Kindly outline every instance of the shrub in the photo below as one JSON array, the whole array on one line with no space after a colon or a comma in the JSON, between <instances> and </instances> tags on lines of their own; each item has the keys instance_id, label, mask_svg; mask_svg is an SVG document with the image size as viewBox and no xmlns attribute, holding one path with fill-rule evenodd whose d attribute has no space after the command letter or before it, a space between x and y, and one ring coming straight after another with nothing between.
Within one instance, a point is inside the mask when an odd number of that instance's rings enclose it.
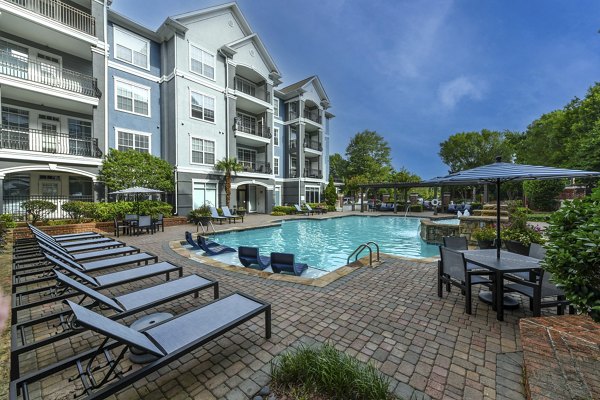
<instances>
[{"instance_id":1,"label":"shrub","mask_svg":"<svg viewBox=\"0 0 600 400\"><path fill-rule=\"evenodd\" d=\"M137 204L133 202L132 207L135 209L139 207L139 215L150 215L154 217L158 217L158 214L163 214L163 216L168 217L172 215L173 207L169 204L165 202L152 200L145 200L147 201L142 201Z\"/></svg>"},{"instance_id":2,"label":"shrub","mask_svg":"<svg viewBox=\"0 0 600 400\"><path fill-rule=\"evenodd\" d=\"M271 364L271 373L274 387L282 392L291 391L301 392L303 396L294 398L314 398L309 395L315 395L319 398L385 400L393 398L389 391L389 381L370 364L364 364L352 357L335 349L332 345L326 344L322 346L314 348L303 346L278 356Z\"/></svg>"},{"instance_id":3,"label":"shrub","mask_svg":"<svg viewBox=\"0 0 600 400\"><path fill-rule=\"evenodd\" d=\"M337 201L338 197L334 183L333 176L330 176L330 178L328 184L325 189L324 193L325 201L328 206L335 206L335 205Z\"/></svg>"},{"instance_id":4,"label":"shrub","mask_svg":"<svg viewBox=\"0 0 600 400\"><path fill-rule=\"evenodd\" d=\"M595 322L600 322L600 234L600 190L596 190L592 196L570 202L565 202L561 208L551 216L547 232L549 239L546 256L541 265L553 274L554 281L564 290L567 297L578 309L589 314Z\"/></svg>"},{"instance_id":5,"label":"shrub","mask_svg":"<svg viewBox=\"0 0 600 400\"><path fill-rule=\"evenodd\" d=\"M478 202L472 202L471 205L471 209L473 210L477 210L482 209L483 206L482 203Z\"/></svg>"},{"instance_id":6,"label":"shrub","mask_svg":"<svg viewBox=\"0 0 600 400\"><path fill-rule=\"evenodd\" d=\"M103 203L90 203L95 205L88 209L84 215L87 218L91 218L97 221L111 221L115 218L120 218L126 214L133 213L134 209L133 202L115 202L107 203L101 202Z\"/></svg>"},{"instance_id":7,"label":"shrub","mask_svg":"<svg viewBox=\"0 0 600 400\"><path fill-rule=\"evenodd\" d=\"M51 213L56 211L57 207L55 204L49 201L39 200L29 200L22 202L21 206L26 212L26 213L32 217L32 224L35 225L39 221L43 219Z\"/></svg>"},{"instance_id":8,"label":"shrub","mask_svg":"<svg viewBox=\"0 0 600 400\"><path fill-rule=\"evenodd\" d=\"M287 215L283 212L279 211L274 211L269 215L276 216L282 216Z\"/></svg>"},{"instance_id":9,"label":"shrub","mask_svg":"<svg viewBox=\"0 0 600 400\"><path fill-rule=\"evenodd\" d=\"M565 181L560 179L554 180L535 180L523 182L524 193L527 197L531 209L538 211L554 211L558 209L560 203L557 199L557 196L561 193L565 186Z\"/></svg>"},{"instance_id":10,"label":"shrub","mask_svg":"<svg viewBox=\"0 0 600 400\"><path fill-rule=\"evenodd\" d=\"M8 214L0 214L0 222L3 223L4 223L5 227L9 229L16 227L16 224L14 220L12 215Z\"/></svg>"},{"instance_id":11,"label":"shrub","mask_svg":"<svg viewBox=\"0 0 600 400\"><path fill-rule=\"evenodd\" d=\"M274 206L272 211L275 212L282 212L286 214L287 215L295 214L296 212L296 210L294 206Z\"/></svg>"},{"instance_id":12,"label":"shrub","mask_svg":"<svg viewBox=\"0 0 600 400\"><path fill-rule=\"evenodd\" d=\"M89 213L90 206L88 206L89 202L77 201L72 201L62 204L62 210L66 212L70 217L70 218L79 222L83 217L87 213Z\"/></svg>"},{"instance_id":13,"label":"shrub","mask_svg":"<svg viewBox=\"0 0 600 400\"><path fill-rule=\"evenodd\" d=\"M482 228L478 228L473 231L472 236L475 240L479 241L483 241L492 240L496 239L496 235L497 233L495 228L491 226L487 226Z\"/></svg>"},{"instance_id":14,"label":"shrub","mask_svg":"<svg viewBox=\"0 0 600 400\"><path fill-rule=\"evenodd\" d=\"M201 217L210 217L211 215L210 206L209 206L205 204L206 205L204 205L193 210L188 214L188 221L194 223L198 223Z\"/></svg>"},{"instance_id":15,"label":"shrub","mask_svg":"<svg viewBox=\"0 0 600 400\"><path fill-rule=\"evenodd\" d=\"M410 211L413 212L423 212L423 205L421 204L415 204L410 206Z\"/></svg>"}]
</instances>

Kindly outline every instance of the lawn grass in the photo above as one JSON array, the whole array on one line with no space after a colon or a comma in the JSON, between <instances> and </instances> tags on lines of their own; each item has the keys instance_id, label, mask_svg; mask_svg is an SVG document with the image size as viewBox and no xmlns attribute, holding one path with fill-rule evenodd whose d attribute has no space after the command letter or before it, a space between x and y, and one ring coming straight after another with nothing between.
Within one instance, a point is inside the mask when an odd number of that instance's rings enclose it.
<instances>
[{"instance_id":1,"label":"lawn grass","mask_svg":"<svg viewBox=\"0 0 600 400\"><path fill-rule=\"evenodd\" d=\"M388 400L397 398L390 393L389 386L389 380L370 364L364 364L352 357L335 349L332 344L326 344L319 347L302 346L278 356L271 364L272 386L275 392L283 398L312 400L341 399Z\"/></svg>"}]
</instances>

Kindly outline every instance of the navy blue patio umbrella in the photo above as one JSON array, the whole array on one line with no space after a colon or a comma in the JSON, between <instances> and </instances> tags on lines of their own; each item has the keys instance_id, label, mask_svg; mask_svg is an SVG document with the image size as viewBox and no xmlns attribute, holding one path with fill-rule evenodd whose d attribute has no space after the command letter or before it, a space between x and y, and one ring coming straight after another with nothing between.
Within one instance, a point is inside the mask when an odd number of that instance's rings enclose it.
<instances>
[{"instance_id":1,"label":"navy blue patio umbrella","mask_svg":"<svg viewBox=\"0 0 600 400\"><path fill-rule=\"evenodd\" d=\"M497 157L495 163L438 177L420 183L433 186L448 185L476 185L492 183L496 185L497 193L496 245L497 251L497 258L500 258L500 249L501 245L500 232L500 187L502 182L515 181L534 180L584 177L589 178L600 178L600 172L566 169L550 167L508 163L501 162L501 158Z\"/></svg>"}]
</instances>

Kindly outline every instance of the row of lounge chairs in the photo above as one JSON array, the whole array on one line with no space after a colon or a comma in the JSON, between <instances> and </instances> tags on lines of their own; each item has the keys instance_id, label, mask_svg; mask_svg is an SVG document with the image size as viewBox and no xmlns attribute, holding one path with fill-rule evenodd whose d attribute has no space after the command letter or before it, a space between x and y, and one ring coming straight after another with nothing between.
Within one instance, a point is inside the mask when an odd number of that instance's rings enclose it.
<instances>
[{"instance_id":1,"label":"row of lounge chairs","mask_svg":"<svg viewBox=\"0 0 600 400\"><path fill-rule=\"evenodd\" d=\"M219 282L194 274L183 277L182 267L166 262L159 262L156 256L92 232L79 234L51 236L30 225L33 239L17 240L14 248L10 399L28 399L33 395L30 390L36 383L71 368L81 383L82 395L92 398L104 398L116 393L131 384L252 318L265 313L265 338L271 338L271 309L269 304L242 293L235 293L219 299ZM44 347L83 333L91 330L103 338L99 346L58 359L53 365L41 366L38 370L21 372L21 362L43 353ZM170 302L191 295L197 298L202 290L213 288L213 300L138 331L124 324L122 319L133 317L149 310L164 311ZM141 367L129 370L125 356L129 349L134 347L153 356L153 360ZM146 278L166 275L166 282L148 286ZM135 283L136 289L128 290L121 286L126 283ZM99 274L94 273L114 268L120 270ZM104 291L108 288L121 293L115 295ZM177 273L180 278L169 280L172 273ZM48 330L48 326L56 326L56 331ZM68 387L70 381L63 384Z\"/></svg>"},{"instance_id":2,"label":"row of lounge chairs","mask_svg":"<svg viewBox=\"0 0 600 400\"><path fill-rule=\"evenodd\" d=\"M326 212L325 210L320 208L314 209L307 203L305 203L305 205L306 209L302 209L298 204L294 204L294 206L296 210L296 214L312 215L317 214L321 214Z\"/></svg>"},{"instance_id":3,"label":"row of lounge chairs","mask_svg":"<svg viewBox=\"0 0 600 400\"><path fill-rule=\"evenodd\" d=\"M261 270L271 267L274 273L290 273L299 276L307 270L308 264L295 262L295 254L272 252L270 256L261 256L259 248L253 247L240 246L237 251L240 262L246 267L252 267ZM203 250L207 255L212 256L229 252L236 252L236 249L218 243L210 240L199 234L195 242L191 232L185 232L185 236L186 242L190 245L193 250Z\"/></svg>"},{"instance_id":4,"label":"row of lounge chairs","mask_svg":"<svg viewBox=\"0 0 600 400\"><path fill-rule=\"evenodd\" d=\"M211 206L210 209L212 219L218 221L221 225L226 219L230 224L233 220L234 224L240 218L242 223L243 223L244 216L242 215L232 214L227 206L222 206L221 208L223 215L219 215L218 211L215 207Z\"/></svg>"}]
</instances>

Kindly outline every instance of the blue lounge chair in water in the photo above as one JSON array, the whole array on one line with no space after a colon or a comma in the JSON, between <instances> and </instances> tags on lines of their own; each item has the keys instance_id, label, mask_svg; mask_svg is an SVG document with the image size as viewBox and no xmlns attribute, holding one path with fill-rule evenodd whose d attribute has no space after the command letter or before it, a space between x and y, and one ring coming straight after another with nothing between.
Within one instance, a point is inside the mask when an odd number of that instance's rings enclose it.
<instances>
[{"instance_id":1,"label":"blue lounge chair in water","mask_svg":"<svg viewBox=\"0 0 600 400\"><path fill-rule=\"evenodd\" d=\"M199 234L198 239L198 244L203 251L210 256L221 254L227 252L236 252L236 250L232 248L225 245L221 245L215 242L208 240Z\"/></svg>"},{"instance_id":2,"label":"blue lounge chair in water","mask_svg":"<svg viewBox=\"0 0 600 400\"><path fill-rule=\"evenodd\" d=\"M250 247L240 246L238 249L238 256L241 263L246 267L250 267L251 265L255 265L258 270L263 270L269 266L271 262L270 258L266 256L260 256L259 252L259 248L254 247Z\"/></svg>"},{"instance_id":3,"label":"blue lounge chair in water","mask_svg":"<svg viewBox=\"0 0 600 400\"><path fill-rule=\"evenodd\" d=\"M186 241L189 245L191 245L193 250L200 250L202 249L198 242L194 241L193 237L191 232L186 231L185 233L185 237ZM205 242L208 247L217 246L220 244L210 240L205 240ZM200 237L200 235L197 236Z\"/></svg>"},{"instance_id":4,"label":"blue lounge chair in water","mask_svg":"<svg viewBox=\"0 0 600 400\"><path fill-rule=\"evenodd\" d=\"M294 259L294 254L286 253L277 253L273 252L271 255L271 266L274 273L288 272L293 274L299 277L308 267L308 265L304 263L296 263Z\"/></svg>"}]
</instances>

